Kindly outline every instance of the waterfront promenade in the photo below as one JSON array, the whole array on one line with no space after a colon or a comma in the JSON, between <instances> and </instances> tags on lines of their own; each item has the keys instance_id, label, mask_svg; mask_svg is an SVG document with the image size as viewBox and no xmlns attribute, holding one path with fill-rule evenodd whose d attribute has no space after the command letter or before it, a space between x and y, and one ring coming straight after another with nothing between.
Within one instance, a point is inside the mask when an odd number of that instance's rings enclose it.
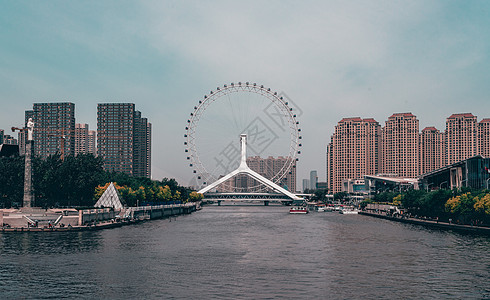
<instances>
[{"instance_id":1,"label":"waterfront promenade","mask_svg":"<svg viewBox=\"0 0 490 300\"><path fill-rule=\"evenodd\" d=\"M188 203L184 204L180 204L149 206L129 207L118 211L108 208L79 210L73 209L11 209L0 211L0 232L50 232L98 230L119 227L126 225L130 225L149 220L164 218L185 214L189 214L199 209L201 203Z\"/></svg>"},{"instance_id":2,"label":"waterfront promenade","mask_svg":"<svg viewBox=\"0 0 490 300\"><path fill-rule=\"evenodd\" d=\"M490 227L468 225L454 224L456 223L441 222L437 220L429 220L410 217L397 217L388 215L385 213L378 213L374 212L360 211L360 214L393 221L398 222L419 225L433 228L446 229L463 232L484 234L486 235L490 235Z\"/></svg>"}]
</instances>

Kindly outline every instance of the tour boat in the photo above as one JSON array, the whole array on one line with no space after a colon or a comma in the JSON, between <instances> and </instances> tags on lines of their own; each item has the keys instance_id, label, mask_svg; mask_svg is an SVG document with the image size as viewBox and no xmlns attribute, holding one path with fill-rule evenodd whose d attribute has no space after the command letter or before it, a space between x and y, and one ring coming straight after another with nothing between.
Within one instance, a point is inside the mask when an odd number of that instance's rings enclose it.
<instances>
[{"instance_id":1,"label":"tour boat","mask_svg":"<svg viewBox=\"0 0 490 300\"><path fill-rule=\"evenodd\" d=\"M307 214L308 212L307 208L306 207L302 207L294 206L295 207L291 207L289 213L292 214Z\"/></svg>"}]
</instances>

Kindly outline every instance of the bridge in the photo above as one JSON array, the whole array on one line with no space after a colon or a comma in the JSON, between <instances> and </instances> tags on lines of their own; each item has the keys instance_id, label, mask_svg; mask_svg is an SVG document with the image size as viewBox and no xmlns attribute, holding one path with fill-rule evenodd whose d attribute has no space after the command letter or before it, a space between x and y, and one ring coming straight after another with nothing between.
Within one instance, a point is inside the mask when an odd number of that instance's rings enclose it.
<instances>
[{"instance_id":1,"label":"bridge","mask_svg":"<svg viewBox=\"0 0 490 300\"><path fill-rule=\"evenodd\" d=\"M204 195L204 201L218 201L219 205L223 201L252 201L263 200L265 205L268 205L270 201L280 201L278 202L289 204L294 201L301 201L305 199L285 189L249 168L246 161L246 156L247 134L240 134L241 152L241 159L238 168L204 188L197 192ZM273 191L273 193L226 193L210 192L221 184L232 178L243 174L249 176Z\"/></svg>"}]
</instances>

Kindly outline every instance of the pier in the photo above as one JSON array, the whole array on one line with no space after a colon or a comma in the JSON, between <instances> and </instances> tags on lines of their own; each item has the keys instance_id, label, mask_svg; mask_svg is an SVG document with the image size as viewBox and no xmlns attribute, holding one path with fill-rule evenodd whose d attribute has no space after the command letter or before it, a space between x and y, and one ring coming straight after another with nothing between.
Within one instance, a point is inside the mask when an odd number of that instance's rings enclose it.
<instances>
[{"instance_id":1,"label":"pier","mask_svg":"<svg viewBox=\"0 0 490 300\"><path fill-rule=\"evenodd\" d=\"M490 235L490 227L477 226L456 224L452 223L445 222L441 222L436 220L427 220L409 217L399 217L387 215L387 214L363 211L360 211L359 214L365 215L397 222L405 223L424 226L434 228L470 233L475 233L487 235Z\"/></svg>"}]
</instances>

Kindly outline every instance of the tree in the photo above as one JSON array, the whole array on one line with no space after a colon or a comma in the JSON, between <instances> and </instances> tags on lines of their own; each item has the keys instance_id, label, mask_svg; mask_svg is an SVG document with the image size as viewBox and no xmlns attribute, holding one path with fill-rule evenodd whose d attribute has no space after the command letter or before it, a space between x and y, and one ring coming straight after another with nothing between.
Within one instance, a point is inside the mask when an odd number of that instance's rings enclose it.
<instances>
[{"instance_id":1,"label":"tree","mask_svg":"<svg viewBox=\"0 0 490 300\"><path fill-rule=\"evenodd\" d=\"M490 193L487 193L482 196L475 199L475 203L474 206L475 211L481 214L486 216L490 216Z\"/></svg>"},{"instance_id":2,"label":"tree","mask_svg":"<svg viewBox=\"0 0 490 300\"><path fill-rule=\"evenodd\" d=\"M349 195L347 192L343 191L342 192L338 192L334 194L334 200L337 201L341 201L348 200L346 199L350 196Z\"/></svg>"},{"instance_id":3,"label":"tree","mask_svg":"<svg viewBox=\"0 0 490 300\"><path fill-rule=\"evenodd\" d=\"M23 198L24 174L24 158L19 156L12 157L0 157L0 207L11 207L15 203L22 204Z\"/></svg>"},{"instance_id":4,"label":"tree","mask_svg":"<svg viewBox=\"0 0 490 300\"><path fill-rule=\"evenodd\" d=\"M327 198L325 197L328 191L328 189L318 189L314 191L314 194L313 199L320 201L323 201Z\"/></svg>"},{"instance_id":5,"label":"tree","mask_svg":"<svg viewBox=\"0 0 490 300\"><path fill-rule=\"evenodd\" d=\"M202 200L204 196L203 195L203 194L195 192L196 191L194 191L189 194L189 201L194 202L196 202Z\"/></svg>"},{"instance_id":6,"label":"tree","mask_svg":"<svg viewBox=\"0 0 490 300\"><path fill-rule=\"evenodd\" d=\"M446 202L445 207L447 211L448 211L461 221L466 222L470 219L473 219L475 216L475 212L474 208L475 202L475 197L469 192L453 197Z\"/></svg>"}]
</instances>

